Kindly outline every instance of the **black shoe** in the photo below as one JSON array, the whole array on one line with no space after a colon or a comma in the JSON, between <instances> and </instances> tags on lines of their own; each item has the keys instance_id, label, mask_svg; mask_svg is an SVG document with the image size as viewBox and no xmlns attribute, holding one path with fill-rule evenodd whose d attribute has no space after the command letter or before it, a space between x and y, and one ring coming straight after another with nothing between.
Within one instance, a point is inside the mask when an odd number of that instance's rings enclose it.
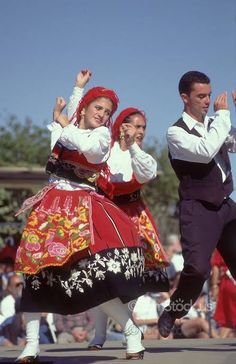
<instances>
[{"instance_id":1,"label":"black shoe","mask_svg":"<svg viewBox=\"0 0 236 364\"><path fill-rule=\"evenodd\" d=\"M38 363L39 361L39 359L37 355L35 356L27 356L17 359L16 359L15 363L20 364L26 363L31 364Z\"/></svg>"},{"instance_id":2,"label":"black shoe","mask_svg":"<svg viewBox=\"0 0 236 364\"><path fill-rule=\"evenodd\" d=\"M144 350L141 351L136 353L126 353L126 360L143 360L144 354Z\"/></svg>"},{"instance_id":3,"label":"black shoe","mask_svg":"<svg viewBox=\"0 0 236 364\"><path fill-rule=\"evenodd\" d=\"M163 311L163 312L160 317L157 324L159 331L160 335L165 338L169 336L174 325L175 319L176 318L172 318L170 314L166 311Z\"/></svg>"},{"instance_id":4,"label":"black shoe","mask_svg":"<svg viewBox=\"0 0 236 364\"><path fill-rule=\"evenodd\" d=\"M88 348L88 350L93 351L98 351L102 350L103 344L92 344L94 345L89 345Z\"/></svg>"}]
</instances>

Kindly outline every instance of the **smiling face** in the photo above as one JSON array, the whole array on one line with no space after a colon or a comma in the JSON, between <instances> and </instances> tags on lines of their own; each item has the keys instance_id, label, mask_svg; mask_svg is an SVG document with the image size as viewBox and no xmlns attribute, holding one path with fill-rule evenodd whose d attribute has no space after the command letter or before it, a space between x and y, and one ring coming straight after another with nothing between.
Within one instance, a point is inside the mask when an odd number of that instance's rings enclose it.
<instances>
[{"instance_id":1,"label":"smiling face","mask_svg":"<svg viewBox=\"0 0 236 364\"><path fill-rule=\"evenodd\" d=\"M136 130L135 136L134 139L136 143L140 146L142 145L142 142L145 136L146 126L146 122L144 117L140 114L133 114L135 115L131 115L128 119L128 122L134 126Z\"/></svg>"},{"instance_id":2,"label":"smiling face","mask_svg":"<svg viewBox=\"0 0 236 364\"><path fill-rule=\"evenodd\" d=\"M107 98L102 97L96 99L90 103L83 109L81 113L82 117L80 123L80 128L83 129L94 129L100 126L104 126L108 121L111 115L112 111L112 105L113 107L111 100Z\"/></svg>"},{"instance_id":3,"label":"smiling face","mask_svg":"<svg viewBox=\"0 0 236 364\"><path fill-rule=\"evenodd\" d=\"M183 93L182 92L181 97L184 103L184 108L185 112L189 114L192 117L199 122L203 122L208 110L210 104L211 88L210 84L202 83L194 83L191 88L191 90L189 94Z\"/></svg>"}]
</instances>

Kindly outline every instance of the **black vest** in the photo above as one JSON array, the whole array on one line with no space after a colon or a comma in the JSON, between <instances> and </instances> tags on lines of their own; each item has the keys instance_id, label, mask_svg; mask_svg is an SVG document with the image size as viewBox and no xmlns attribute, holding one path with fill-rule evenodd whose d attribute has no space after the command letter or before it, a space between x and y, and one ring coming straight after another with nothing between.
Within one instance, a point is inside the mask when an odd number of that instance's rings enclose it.
<instances>
[{"instance_id":1,"label":"black vest","mask_svg":"<svg viewBox=\"0 0 236 364\"><path fill-rule=\"evenodd\" d=\"M179 187L179 193L180 199L194 199L208 202L218 206L222 204L223 200L229 196L233 190L233 185L230 162L226 145L224 143L219 151L220 157L224 160L228 173L227 179L226 179L223 184L221 171L213 159L207 164L190 162L176 159L172 159L170 152L169 154L170 162L180 182ZM201 137L201 136L194 128L190 130L181 118L173 125L182 128L189 133Z\"/></svg>"}]
</instances>

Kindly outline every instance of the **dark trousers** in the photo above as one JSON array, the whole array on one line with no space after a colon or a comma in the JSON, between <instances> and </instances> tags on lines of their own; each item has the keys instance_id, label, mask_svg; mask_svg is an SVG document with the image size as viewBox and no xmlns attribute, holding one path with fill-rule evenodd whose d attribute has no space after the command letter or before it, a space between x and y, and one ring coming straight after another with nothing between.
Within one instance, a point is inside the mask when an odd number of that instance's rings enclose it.
<instances>
[{"instance_id":1,"label":"dark trousers","mask_svg":"<svg viewBox=\"0 0 236 364\"><path fill-rule=\"evenodd\" d=\"M233 277L236 279L236 203L227 198L219 208L208 203L195 200L184 200L180 202L180 224L181 242L183 250L184 266L183 270L181 274L178 286L176 290L171 297L170 305L166 308L173 317L179 318L185 315L200 295L204 283L209 277L211 269L210 259L215 248L219 250Z\"/></svg>"}]
</instances>

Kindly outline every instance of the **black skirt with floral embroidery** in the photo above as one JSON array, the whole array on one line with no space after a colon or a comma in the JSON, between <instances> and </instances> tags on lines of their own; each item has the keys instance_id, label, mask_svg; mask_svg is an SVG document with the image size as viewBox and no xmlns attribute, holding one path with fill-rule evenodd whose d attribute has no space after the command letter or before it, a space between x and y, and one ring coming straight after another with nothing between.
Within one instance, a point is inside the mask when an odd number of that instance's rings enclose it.
<instances>
[{"instance_id":1,"label":"black skirt with floral embroidery","mask_svg":"<svg viewBox=\"0 0 236 364\"><path fill-rule=\"evenodd\" d=\"M152 271L144 269L144 259L142 247L130 247L124 248L107 249L78 261L72 264L61 267L50 267L43 269L38 273L33 275L24 275L25 281L25 285L23 289L21 303L21 311L26 312L48 312L64 314L74 314L82 312L119 296L123 304L137 298L147 292L152 292L169 291L169 286L168 279L164 269L160 268Z\"/></svg>"}]
</instances>

